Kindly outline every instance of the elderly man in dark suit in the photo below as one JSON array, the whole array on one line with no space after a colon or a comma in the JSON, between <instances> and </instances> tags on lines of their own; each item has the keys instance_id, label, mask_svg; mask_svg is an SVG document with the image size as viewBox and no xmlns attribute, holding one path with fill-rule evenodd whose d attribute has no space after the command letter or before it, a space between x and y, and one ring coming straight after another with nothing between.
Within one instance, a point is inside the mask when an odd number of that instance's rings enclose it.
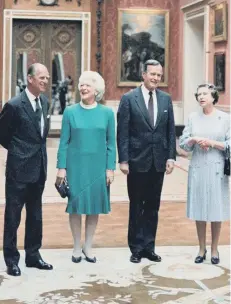
<instances>
[{"instance_id":1,"label":"elderly man in dark suit","mask_svg":"<svg viewBox=\"0 0 231 304\"><path fill-rule=\"evenodd\" d=\"M17 230L20 223L22 209L25 203L26 211L25 241L24 246L26 255L25 260L27 267L33 267L45 270L51 270L53 267L42 259L39 252L42 242L42 195L45 183L47 171L47 163L46 140L48 132L48 99L41 93L46 91L49 78L49 74L47 69L43 64L35 63L29 67L27 78L28 84L26 89L17 96L8 101L5 105L0 115L0 143L4 148L8 150L6 166L6 199L4 229L4 238L3 249L5 262L7 266L7 274L15 276L19 276L21 272L18 266L20 255L17 249Z\"/></svg>"},{"instance_id":2,"label":"elderly man in dark suit","mask_svg":"<svg viewBox=\"0 0 231 304\"><path fill-rule=\"evenodd\" d=\"M170 174L173 170L176 151L175 127L173 109L171 98L168 94L156 88L161 80L163 72L161 64L155 60L149 60L144 63L143 84L139 87L123 95L119 106L117 120L117 140L120 168L123 173L127 175L127 185L130 204L128 238L128 243L132 254L130 260L132 263L140 263L142 256L156 262L161 262L161 257L155 253L155 241L158 222L158 214L160 203L161 192L165 173Z\"/></svg>"}]
</instances>

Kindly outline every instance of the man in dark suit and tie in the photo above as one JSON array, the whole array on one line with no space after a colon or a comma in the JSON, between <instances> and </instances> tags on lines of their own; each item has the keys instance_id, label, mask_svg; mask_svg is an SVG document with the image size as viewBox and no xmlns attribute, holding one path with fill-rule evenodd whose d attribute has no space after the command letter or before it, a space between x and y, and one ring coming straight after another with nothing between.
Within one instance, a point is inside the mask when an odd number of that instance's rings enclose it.
<instances>
[{"instance_id":1,"label":"man in dark suit and tie","mask_svg":"<svg viewBox=\"0 0 231 304\"><path fill-rule=\"evenodd\" d=\"M161 257L155 253L155 241L158 222L158 214L165 171L167 175L173 171L176 152L175 128L172 102L170 95L156 88L162 79L163 70L161 64L155 60L149 60L144 63L143 84L139 87L129 92L122 97L119 107L117 117L117 140L120 168L123 173L127 175L127 186L130 203L128 237L128 243L132 254L130 260L132 263L140 263L142 256L152 261L161 262Z\"/></svg>"},{"instance_id":2,"label":"man in dark suit and tie","mask_svg":"<svg viewBox=\"0 0 231 304\"><path fill-rule=\"evenodd\" d=\"M7 274L15 276L19 276L21 272L18 266L20 255L17 249L17 232L20 222L22 209L25 203L26 210L25 239L24 244L26 266L50 271L53 267L42 259L39 252L42 242L42 198L47 172L47 163L46 140L48 132L48 121L47 117L49 104L47 99L42 93L46 91L49 78L49 74L47 68L43 65L39 63L35 63L28 68L27 80L28 84L26 89L17 96L8 101L5 105L0 115L0 143L4 148L8 150L6 166L6 183L5 187L6 201L5 212L3 249L5 262L7 267Z\"/></svg>"}]
</instances>

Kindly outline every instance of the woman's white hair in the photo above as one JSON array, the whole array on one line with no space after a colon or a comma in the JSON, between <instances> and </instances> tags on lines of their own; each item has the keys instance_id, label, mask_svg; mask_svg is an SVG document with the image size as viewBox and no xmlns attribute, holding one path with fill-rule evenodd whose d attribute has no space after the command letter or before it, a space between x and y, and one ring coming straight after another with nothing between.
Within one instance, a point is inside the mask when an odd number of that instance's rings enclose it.
<instances>
[{"instance_id":1,"label":"woman's white hair","mask_svg":"<svg viewBox=\"0 0 231 304\"><path fill-rule=\"evenodd\" d=\"M80 90L80 86L83 84L87 84L93 87L97 91L96 93L95 100L99 103L102 99L105 92L105 82L101 75L98 73L94 71L84 71L81 75L79 79L78 89L79 88Z\"/></svg>"}]
</instances>

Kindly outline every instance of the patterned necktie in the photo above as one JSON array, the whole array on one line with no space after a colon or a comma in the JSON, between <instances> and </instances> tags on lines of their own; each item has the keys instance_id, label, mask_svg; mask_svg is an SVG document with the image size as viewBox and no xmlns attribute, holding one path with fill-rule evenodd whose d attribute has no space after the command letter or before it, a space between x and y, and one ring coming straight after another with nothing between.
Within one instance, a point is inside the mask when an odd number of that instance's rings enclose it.
<instances>
[{"instance_id":1,"label":"patterned necktie","mask_svg":"<svg viewBox=\"0 0 231 304\"><path fill-rule=\"evenodd\" d=\"M39 99L37 97L35 98L36 106L35 113L36 117L39 127L40 131L41 129L41 122L42 110L39 104Z\"/></svg>"},{"instance_id":2,"label":"patterned necktie","mask_svg":"<svg viewBox=\"0 0 231 304\"><path fill-rule=\"evenodd\" d=\"M151 90L149 93L150 97L148 103L148 110L151 122L152 122L152 126L154 126L154 112L153 97L153 93Z\"/></svg>"}]
</instances>

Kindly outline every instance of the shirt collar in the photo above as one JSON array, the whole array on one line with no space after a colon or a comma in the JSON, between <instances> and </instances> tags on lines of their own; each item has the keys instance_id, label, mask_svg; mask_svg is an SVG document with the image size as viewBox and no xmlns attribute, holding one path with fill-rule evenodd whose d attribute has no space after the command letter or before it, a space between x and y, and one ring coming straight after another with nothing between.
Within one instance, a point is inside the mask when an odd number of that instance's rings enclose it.
<instances>
[{"instance_id":1,"label":"shirt collar","mask_svg":"<svg viewBox=\"0 0 231 304\"><path fill-rule=\"evenodd\" d=\"M96 105L98 105L96 101L92 104L88 105L84 104L82 100L81 99L80 104L81 106L86 109L92 109L96 107L98 106Z\"/></svg>"},{"instance_id":2,"label":"shirt collar","mask_svg":"<svg viewBox=\"0 0 231 304\"><path fill-rule=\"evenodd\" d=\"M141 86L141 89L144 95L145 94L147 96L149 96L149 92L150 92L144 85L143 83ZM152 91L153 95L155 94L155 89Z\"/></svg>"},{"instance_id":3,"label":"shirt collar","mask_svg":"<svg viewBox=\"0 0 231 304\"><path fill-rule=\"evenodd\" d=\"M34 101L36 98L36 96L35 96L29 91L27 87L26 86L25 91L30 101ZM38 100L40 97L41 96L37 96Z\"/></svg>"}]
</instances>

